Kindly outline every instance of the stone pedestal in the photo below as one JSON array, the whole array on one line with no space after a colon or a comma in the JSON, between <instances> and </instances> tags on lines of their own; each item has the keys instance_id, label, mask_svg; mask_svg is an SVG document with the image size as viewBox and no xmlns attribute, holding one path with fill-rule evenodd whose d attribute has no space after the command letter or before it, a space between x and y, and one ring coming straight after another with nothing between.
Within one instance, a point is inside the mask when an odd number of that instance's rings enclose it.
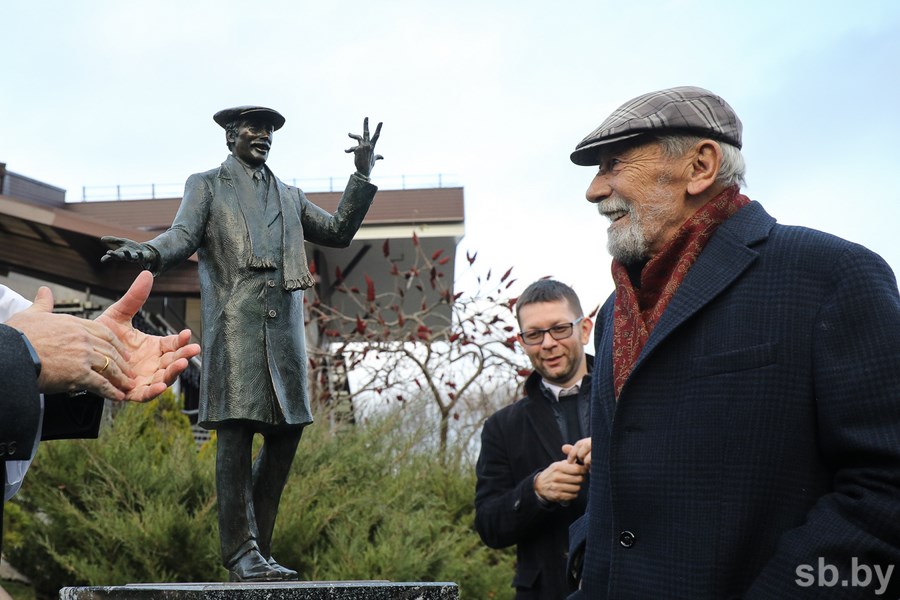
<instances>
[{"instance_id":1,"label":"stone pedestal","mask_svg":"<svg viewBox=\"0 0 900 600\"><path fill-rule=\"evenodd\" d=\"M431 583L372 581L339 581L335 582L302 582L220 583L131 584L123 586L93 587L68 587L60 590L60 600L458 600L459 595L456 583L441 582Z\"/></svg>"}]
</instances>

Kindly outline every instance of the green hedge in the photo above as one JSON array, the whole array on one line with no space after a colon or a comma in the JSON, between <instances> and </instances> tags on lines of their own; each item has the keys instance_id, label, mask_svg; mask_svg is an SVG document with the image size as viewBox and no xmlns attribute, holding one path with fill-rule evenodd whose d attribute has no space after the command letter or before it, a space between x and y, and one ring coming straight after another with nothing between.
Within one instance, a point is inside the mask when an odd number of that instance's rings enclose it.
<instances>
[{"instance_id":1,"label":"green hedge","mask_svg":"<svg viewBox=\"0 0 900 600\"><path fill-rule=\"evenodd\" d=\"M96 441L62 441L42 444L21 493L13 500L4 547L9 560L32 580L39 596L54 597L60 587L74 585L115 585L135 582L224 581L228 575L219 564L214 478L215 438L197 452L188 423L168 394L150 404L125 406ZM453 581L459 583L463 599L511 598L514 552L487 550L474 531L474 476L472 466L462 459L441 468L437 455L418 451L427 432L409 433L397 416L331 432L324 419L305 430L282 501L272 552L282 564L298 569L305 580L386 579L396 581Z\"/></svg>"}]
</instances>

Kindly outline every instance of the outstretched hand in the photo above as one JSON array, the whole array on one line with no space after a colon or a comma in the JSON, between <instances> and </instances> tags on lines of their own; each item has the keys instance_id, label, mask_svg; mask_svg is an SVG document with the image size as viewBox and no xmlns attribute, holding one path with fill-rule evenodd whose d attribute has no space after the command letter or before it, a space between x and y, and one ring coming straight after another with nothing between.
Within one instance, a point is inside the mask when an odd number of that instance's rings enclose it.
<instances>
[{"instance_id":1,"label":"outstretched hand","mask_svg":"<svg viewBox=\"0 0 900 600\"><path fill-rule=\"evenodd\" d=\"M37 388L44 393L58 393L85 390L107 398L122 400L133 390L132 373L127 346L103 323L52 312L54 304L52 292L48 287L41 287L38 291L33 304L28 308L10 317L5 323L23 332L37 353L42 365Z\"/></svg>"},{"instance_id":2,"label":"outstretched hand","mask_svg":"<svg viewBox=\"0 0 900 600\"><path fill-rule=\"evenodd\" d=\"M354 158L356 170L361 174L367 177L370 175L376 161L383 159L383 156L374 153L374 149L381 132L382 122L378 123L374 135L369 136L368 117L364 118L364 126L362 136L351 133L347 135L358 142L357 146L345 150L345 152L355 154Z\"/></svg>"},{"instance_id":3,"label":"outstretched hand","mask_svg":"<svg viewBox=\"0 0 900 600\"><path fill-rule=\"evenodd\" d=\"M104 243L110 248L101 258L101 262L103 263L113 260L140 264L142 268L152 270L156 268L157 255L153 249L149 245L128 239L111 236L105 236L100 239Z\"/></svg>"},{"instance_id":4,"label":"outstretched hand","mask_svg":"<svg viewBox=\"0 0 900 600\"><path fill-rule=\"evenodd\" d=\"M177 334L166 336L157 336L146 334L132 327L132 319L147 299L152 288L153 276L147 271L143 271L138 276L123 297L97 317L96 321L110 330L124 347L127 355L127 366L132 375L132 387L125 392L124 400L140 402L151 400L163 392L187 368L189 359L199 354L201 346L190 343L191 331L186 329Z\"/></svg>"}]
</instances>

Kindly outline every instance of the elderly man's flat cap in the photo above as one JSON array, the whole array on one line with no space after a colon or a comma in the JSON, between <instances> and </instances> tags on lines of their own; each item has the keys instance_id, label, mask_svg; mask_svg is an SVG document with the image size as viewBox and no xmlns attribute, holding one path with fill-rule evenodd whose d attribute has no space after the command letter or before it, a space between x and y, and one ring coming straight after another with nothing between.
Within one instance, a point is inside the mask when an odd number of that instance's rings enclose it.
<instances>
[{"instance_id":1,"label":"elderly man's flat cap","mask_svg":"<svg viewBox=\"0 0 900 600\"><path fill-rule=\"evenodd\" d=\"M645 94L627 102L614 111L601 125L581 141L571 155L571 159L575 164L589 166L598 164L598 148L606 144L642 135L653 134L693 134L711 138L741 148L742 124L732 108L720 97L704 89L696 87L675 87Z\"/></svg>"},{"instance_id":2,"label":"elderly man's flat cap","mask_svg":"<svg viewBox=\"0 0 900 600\"><path fill-rule=\"evenodd\" d=\"M285 119L281 114L274 110L269 108L257 106L239 106L218 111L213 117L214 121L222 127L225 128L229 123L246 119L258 120L272 125L275 131L279 129L285 124Z\"/></svg>"}]
</instances>

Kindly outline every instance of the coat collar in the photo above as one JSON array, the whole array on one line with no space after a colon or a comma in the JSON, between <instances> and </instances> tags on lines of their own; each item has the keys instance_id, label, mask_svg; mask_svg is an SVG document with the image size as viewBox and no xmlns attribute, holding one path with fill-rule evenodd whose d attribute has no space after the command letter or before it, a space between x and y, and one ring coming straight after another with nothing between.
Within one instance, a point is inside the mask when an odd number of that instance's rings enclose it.
<instances>
[{"instance_id":1,"label":"coat collar","mask_svg":"<svg viewBox=\"0 0 900 600\"><path fill-rule=\"evenodd\" d=\"M719 227L684 279L657 325L653 330L624 387L620 398L624 398L631 379L639 375L642 366L666 337L725 290L758 259L758 252L752 247L766 240L775 224L775 219L768 214L759 202L751 202ZM600 388L601 407L610 427L615 409L611 360L604 360L595 382ZM614 304L611 298L603 308L606 326L597 332L598 356L612 356L612 312Z\"/></svg>"}]
</instances>

